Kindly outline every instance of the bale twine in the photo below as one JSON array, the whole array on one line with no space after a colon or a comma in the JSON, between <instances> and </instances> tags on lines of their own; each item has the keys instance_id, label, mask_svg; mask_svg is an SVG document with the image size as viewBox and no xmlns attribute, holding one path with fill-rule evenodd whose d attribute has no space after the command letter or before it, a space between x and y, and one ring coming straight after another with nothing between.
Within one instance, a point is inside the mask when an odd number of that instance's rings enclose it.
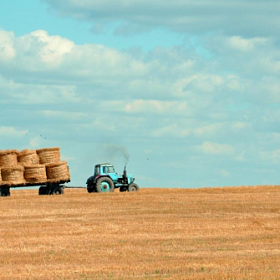
<instances>
[{"instance_id":1,"label":"bale twine","mask_svg":"<svg viewBox=\"0 0 280 280\"><path fill-rule=\"evenodd\" d=\"M38 157L39 155L39 160L40 164L44 164L55 163L60 162L60 148L45 148L43 149L38 149L37 151Z\"/></svg>"},{"instance_id":2,"label":"bale twine","mask_svg":"<svg viewBox=\"0 0 280 280\"><path fill-rule=\"evenodd\" d=\"M18 151L16 150L3 150L1 151L0 152L0 167L10 167L17 166L18 162L17 157Z\"/></svg>"},{"instance_id":3,"label":"bale twine","mask_svg":"<svg viewBox=\"0 0 280 280\"><path fill-rule=\"evenodd\" d=\"M27 183L42 183L47 182L47 178L45 165L32 165L30 166L25 166L24 173L24 177Z\"/></svg>"},{"instance_id":4,"label":"bale twine","mask_svg":"<svg viewBox=\"0 0 280 280\"><path fill-rule=\"evenodd\" d=\"M2 184L9 185L16 185L25 184L24 175L24 169L23 167L18 165L17 167L6 167L1 169L2 179Z\"/></svg>"},{"instance_id":5,"label":"bale twine","mask_svg":"<svg viewBox=\"0 0 280 280\"><path fill-rule=\"evenodd\" d=\"M28 149L21 151L18 155L18 162L24 166L38 165L39 163L39 157L36 151L34 150L26 150Z\"/></svg>"},{"instance_id":6,"label":"bale twine","mask_svg":"<svg viewBox=\"0 0 280 280\"><path fill-rule=\"evenodd\" d=\"M46 169L48 181L49 182L67 181L70 180L70 174L69 169L67 165L67 162L64 161L62 162L48 164L46 165Z\"/></svg>"}]
</instances>

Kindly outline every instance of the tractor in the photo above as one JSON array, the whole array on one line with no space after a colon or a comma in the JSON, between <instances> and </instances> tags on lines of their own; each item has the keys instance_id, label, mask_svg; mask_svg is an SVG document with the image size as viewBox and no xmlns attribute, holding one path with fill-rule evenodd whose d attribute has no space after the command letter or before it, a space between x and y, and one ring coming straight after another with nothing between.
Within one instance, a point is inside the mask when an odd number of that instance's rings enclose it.
<instances>
[{"instance_id":1,"label":"tractor","mask_svg":"<svg viewBox=\"0 0 280 280\"><path fill-rule=\"evenodd\" d=\"M113 192L115 188L119 188L120 192L129 191L127 192L135 191L139 191L139 186L133 182L135 179L132 174L127 174L125 165L123 173L120 177L116 172L113 165L108 163L100 164L95 165L94 171L94 175L88 178L86 183L87 185L87 189L88 193L98 192Z\"/></svg>"}]
</instances>

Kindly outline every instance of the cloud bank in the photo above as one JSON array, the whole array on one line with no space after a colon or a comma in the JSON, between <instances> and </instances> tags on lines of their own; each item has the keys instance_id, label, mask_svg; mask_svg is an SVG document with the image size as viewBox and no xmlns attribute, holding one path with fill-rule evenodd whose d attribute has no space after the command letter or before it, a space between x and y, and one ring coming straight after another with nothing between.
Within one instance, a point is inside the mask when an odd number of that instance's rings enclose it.
<instances>
[{"instance_id":1,"label":"cloud bank","mask_svg":"<svg viewBox=\"0 0 280 280\"><path fill-rule=\"evenodd\" d=\"M213 182L213 186L219 184L219 177L226 186L229 179L232 184L240 184L237 175L243 167L247 170L246 177L258 179L259 170L265 170L264 165L276 174L276 165L279 164L280 78L279 47L274 39L260 36L249 38L240 36L210 35L205 38L203 46L212 56L206 57L186 40L185 44L167 48L159 47L147 52L122 51L99 44L90 44L78 45L66 38L50 35L45 30L38 30L20 37L15 36L13 32L0 30L0 89L2 126L0 130L3 148L19 147L16 138L21 137L20 143L24 147L63 146L67 157L76 159L73 168L80 177L76 180L81 182L91 171L91 166L100 159L94 158L96 147L109 144L125 145L130 152L131 157L139 160L129 163L140 169L148 176L161 178L163 169L165 174L171 166L179 166L185 170L194 169L189 178L189 185L204 184L200 180L201 166L208 167L218 176ZM152 168L147 165L147 157L151 163L154 156L159 167L154 174L148 174ZM78 171L85 162L90 166L88 170ZM8 135L15 136L12 141L6 140ZM169 180L167 174L159 184ZM179 181L173 183L181 186ZM87 150L86 154L81 147ZM246 169L249 164L250 170Z\"/></svg>"},{"instance_id":2,"label":"cloud bank","mask_svg":"<svg viewBox=\"0 0 280 280\"><path fill-rule=\"evenodd\" d=\"M129 35L147 31L153 28L164 27L174 31L182 33L203 34L210 32L218 32L228 36L257 37L269 36L273 37L279 35L280 25L280 6L278 0L271 0L267 1L261 0L230 1L214 0L210 2L205 0L178 0L174 1L162 0L154 0L150 1L144 0L134 0L130 1L122 0L118 1L108 0L101 1L97 0L43 0L62 16L68 16L87 21L93 22L96 30L100 30L105 23L120 23L116 30L116 34L123 35Z\"/></svg>"}]
</instances>

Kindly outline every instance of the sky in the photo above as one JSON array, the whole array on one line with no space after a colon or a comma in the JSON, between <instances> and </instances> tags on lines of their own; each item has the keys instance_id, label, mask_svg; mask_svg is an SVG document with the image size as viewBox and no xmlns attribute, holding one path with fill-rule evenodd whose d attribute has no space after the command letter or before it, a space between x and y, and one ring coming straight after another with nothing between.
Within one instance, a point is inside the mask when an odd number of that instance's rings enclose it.
<instances>
[{"instance_id":1,"label":"sky","mask_svg":"<svg viewBox=\"0 0 280 280\"><path fill-rule=\"evenodd\" d=\"M127 171L133 174L140 187L196 188L201 187L279 184L280 150L280 6L279 0L236 0L232 1L212 0L118 0L0 0L0 149L35 149L49 147L61 147L61 159L67 161L71 172L71 185L84 186L87 178L92 175L94 164L105 162L114 164L118 173L122 173L124 165L128 158Z\"/></svg>"}]
</instances>

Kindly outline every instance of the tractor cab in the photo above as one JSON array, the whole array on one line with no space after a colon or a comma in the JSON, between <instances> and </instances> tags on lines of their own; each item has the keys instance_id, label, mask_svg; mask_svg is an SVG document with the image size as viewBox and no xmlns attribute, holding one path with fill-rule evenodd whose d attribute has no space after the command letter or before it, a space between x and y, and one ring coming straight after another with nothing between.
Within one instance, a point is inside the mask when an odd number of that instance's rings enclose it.
<instances>
[{"instance_id":1,"label":"tractor cab","mask_svg":"<svg viewBox=\"0 0 280 280\"><path fill-rule=\"evenodd\" d=\"M105 164L99 164L95 165L94 174L95 179L100 177L103 176L108 176L112 179L114 183L117 183L118 179L118 175L115 170L113 165L112 165L108 163L103 163Z\"/></svg>"}]
</instances>

